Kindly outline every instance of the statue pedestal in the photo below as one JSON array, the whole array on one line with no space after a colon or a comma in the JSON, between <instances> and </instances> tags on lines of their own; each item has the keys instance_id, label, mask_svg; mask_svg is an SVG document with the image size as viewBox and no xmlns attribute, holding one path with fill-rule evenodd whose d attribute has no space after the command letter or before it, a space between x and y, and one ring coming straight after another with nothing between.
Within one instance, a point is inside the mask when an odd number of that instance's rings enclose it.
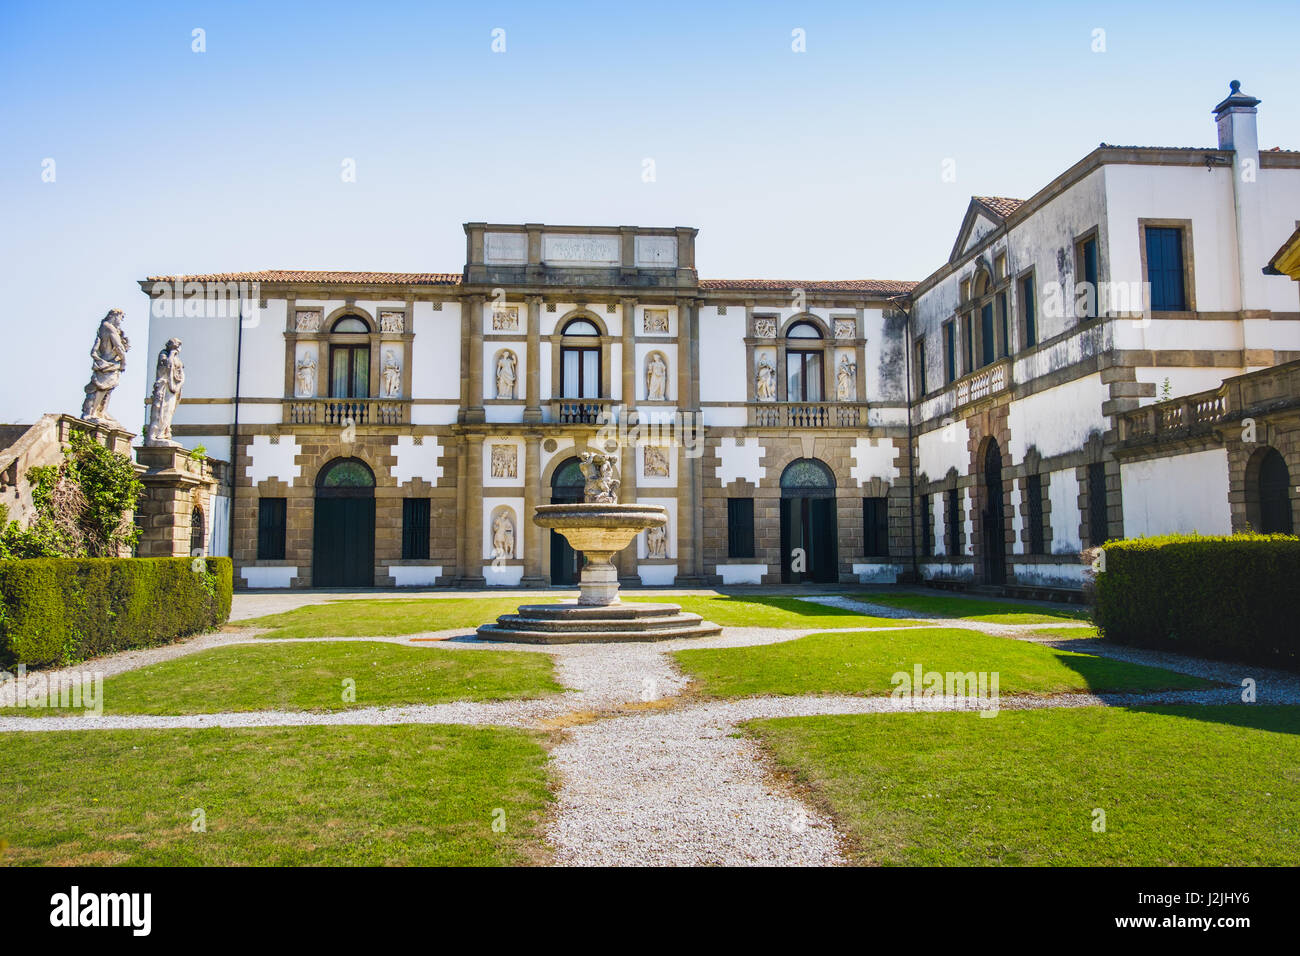
<instances>
[{"instance_id":1,"label":"statue pedestal","mask_svg":"<svg viewBox=\"0 0 1300 956\"><path fill-rule=\"evenodd\" d=\"M211 499L220 486L225 463L212 459L194 459L188 450L177 445L155 445L138 446L136 453L138 464L144 468L139 477L146 489L137 507L141 534L136 551L140 557L170 557L193 556L196 521L200 521L198 536L203 540L202 555L206 556L207 537L211 524ZM196 510L202 517L196 519Z\"/></svg>"},{"instance_id":2,"label":"statue pedestal","mask_svg":"<svg viewBox=\"0 0 1300 956\"><path fill-rule=\"evenodd\" d=\"M617 570L611 561L614 552L583 552L584 564L580 574L580 596L577 603L582 606L607 606L618 602L619 584Z\"/></svg>"}]
</instances>

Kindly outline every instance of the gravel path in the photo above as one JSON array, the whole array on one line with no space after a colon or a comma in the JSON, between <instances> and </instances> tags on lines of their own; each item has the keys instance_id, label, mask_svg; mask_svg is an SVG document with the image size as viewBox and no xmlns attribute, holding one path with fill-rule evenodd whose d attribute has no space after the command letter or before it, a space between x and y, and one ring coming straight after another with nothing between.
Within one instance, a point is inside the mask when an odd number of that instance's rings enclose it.
<instances>
[{"instance_id":1,"label":"gravel path","mask_svg":"<svg viewBox=\"0 0 1300 956\"><path fill-rule=\"evenodd\" d=\"M898 701L888 697L799 696L700 702L682 694L688 683L667 652L684 647L740 647L775 643L829 630L860 631L864 628L794 630L732 627L712 638L656 643L532 646L480 642L464 628L396 638L261 639L250 628L206 635L163 647L122 653L75 668L110 675L230 644L328 641L378 641L459 652L510 648L550 654L567 693L537 700L354 709L331 713L267 711L182 716L0 717L0 733L67 730L438 723L509 726L564 731L551 756L561 784L546 835L558 863L572 865L837 865L844 862L842 838L831 821L808 807L770 769L757 743L736 731L739 723L756 718L975 709L975 700L939 698ZM1068 640L1034 633L1047 625L999 625L936 619L934 626L970 629L1175 670L1230 685L1210 690L1135 694L1002 697L1000 709L1138 705L1157 703L1203 704L1240 702L1242 680L1253 679L1260 703L1300 703L1300 676L1256 667L1215 663L1178 655L1120 647L1095 639ZM831 596L806 599L875 616L927 620L912 612Z\"/></svg>"}]
</instances>

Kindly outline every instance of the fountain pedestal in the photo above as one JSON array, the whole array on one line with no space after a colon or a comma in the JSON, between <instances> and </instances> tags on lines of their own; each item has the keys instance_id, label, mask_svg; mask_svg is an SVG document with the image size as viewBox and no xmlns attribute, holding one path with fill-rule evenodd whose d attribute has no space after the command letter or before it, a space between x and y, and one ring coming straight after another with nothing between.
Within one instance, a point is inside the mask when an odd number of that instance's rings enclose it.
<instances>
[{"instance_id":1,"label":"fountain pedestal","mask_svg":"<svg viewBox=\"0 0 1300 956\"><path fill-rule=\"evenodd\" d=\"M537 506L533 519L534 525L561 533L585 559L580 577L580 596L576 604L523 605L516 614L502 615L495 624L480 626L477 634L486 639L530 643L552 643L660 640L720 634L721 628L670 603L620 603L617 570L611 559L645 529L667 525L668 515L663 506L595 502Z\"/></svg>"}]
</instances>

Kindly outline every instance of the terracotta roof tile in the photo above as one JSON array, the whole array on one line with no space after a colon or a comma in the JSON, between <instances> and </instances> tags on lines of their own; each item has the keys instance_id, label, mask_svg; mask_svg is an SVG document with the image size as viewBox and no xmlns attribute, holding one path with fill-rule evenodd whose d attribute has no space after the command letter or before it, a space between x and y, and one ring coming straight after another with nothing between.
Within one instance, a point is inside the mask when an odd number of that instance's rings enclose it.
<instances>
[{"instance_id":1,"label":"terracotta roof tile","mask_svg":"<svg viewBox=\"0 0 1300 956\"><path fill-rule=\"evenodd\" d=\"M1003 218L1010 217L1026 200L1006 197L980 196L971 197L986 206Z\"/></svg>"},{"instance_id":2,"label":"terracotta roof tile","mask_svg":"<svg viewBox=\"0 0 1300 956\"><path fill-rule=\"evenodd\" d=\"M407 273L287 270L260 270L262 271L166 276L150 276L146 281L174 282L179 281L206 282L244 282L398 285L458 285L463 281L460 273Z\"/></svg>"},{"instance_id":3,"label":"terracotta roof tile","mask_svg":"<svg viewBox=\"0 0 1300 956\"><path fill-rule=\"evenodd\" d=\"M887 295L903 294L909 292L917 283L909 281L861 279L845 280L809 280L805 281L776 279L701 279L698 284L703 291L791 291L798 288L811 292L848 292Z\"/></svg>"}]
</instances>

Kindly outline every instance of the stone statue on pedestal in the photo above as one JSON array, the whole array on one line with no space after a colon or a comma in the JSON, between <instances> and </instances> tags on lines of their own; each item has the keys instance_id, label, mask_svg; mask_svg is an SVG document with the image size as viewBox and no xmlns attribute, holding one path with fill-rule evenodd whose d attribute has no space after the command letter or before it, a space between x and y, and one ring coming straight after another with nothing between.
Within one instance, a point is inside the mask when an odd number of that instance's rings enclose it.
<instances>
[{"instance_id":1,"label":"stone statue on pedestal","mask_svg":"<svg viewBox=\"0 0 1300 956\"><path fill-rule=\"evenodd\" d=\"M82 419L113 425L119 424L107 413L107 405L112 392L119 383L121 373L126 369L126 354L130 347L128 338L122 330L124 314L121 309L111 309L100 322L95 341L90 353L92 360L92 373L90 381L85 387L85 396L81 413Z\"/></svg>"},{"instance_id":2,"label":"stone statue on pedestal","mask_svg":"<svg viewBox=\"0 0 1300 956\"><path fill-rule=\"evenodd\" d=\"M159 353L156 371L156 376L152 392L150 421L145 442L145 446L173 446L178 444L171 439L171 423L184 381L184 368L179 353L182 341L172 337Z\"/></svg>"}]
</instances>

